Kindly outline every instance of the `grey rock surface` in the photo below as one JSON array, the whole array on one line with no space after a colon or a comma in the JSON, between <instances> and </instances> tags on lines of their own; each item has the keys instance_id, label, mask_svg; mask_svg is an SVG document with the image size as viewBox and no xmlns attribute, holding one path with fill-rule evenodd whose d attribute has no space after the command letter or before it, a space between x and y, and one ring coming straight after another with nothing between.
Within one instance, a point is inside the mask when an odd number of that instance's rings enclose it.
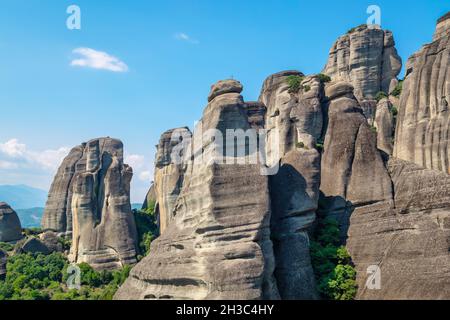
<instances>
[{"instance_id":1,"label":"grey rock surface","mask_svg":"<svg viewBox=\"0 0 450 320\"><path fill-rule=\"evenodd\" d=\"M131 167L123 163L123 144L118 140L107 138L91 140L85 146L84 154L86 161L85 171L75 175L72 184L72 201L71 201L73 228L72 243L69 260L75 263L86 262L96 269L116 269L128 264L134 264L136 260L137 233L134 218L131 211L130 196L130 184L133 172Z\"/></svg>"},{"instance_id":2,"label":"grey rock surface","mask_svg":"<svg viewBox=\"0 0 450 320\"><path fill-rule=\"evenodd\" d=\"M326 96L333 97L328 104L327 127L321 167L321 190L325 198L331 199L329 205L335 209L344 209L348 201L356 206L375 202L392 200L392 190L391 181L381 155L377 149L376 142L376 134L371 130L355 97L351 98L349 96L352 92L351 87L344 83L335 83L326 88Z\"/></svg>"},{"instance_id":3,"label":"grey rock surface","mask_svg":"<svg viewBox=\"0 0 450 320\"><path fill-rule=\"evenodd\" d=\"M322 102L324 94L323 85L316 76L304 77L301 89L297 92L291 92L287 80L290 75L303 77L303 73L292 71L287 71L270 76L265 82L260 97L261 103L265 103L267 108L266 123L267 136L266 147L266 157L270 165L279 164L280 168L277 174L270 177L270 192L272 204L271 234L274 244L276 267L275 275L281 299L314 299L318 298L309 252L309 239L308 230L315 221L318 204L320 180L320 154L315 148L317 141L321 138L323 125ZM278 139L272 139L278 135Z\"/></svg>"},{"instance_id":4,"label":"grey rock surface","mask_svg":"<svg viewBox=\"0 0 450 320\"><path fill-rule=\"evenodd\" d=\"M73 237L69 260L76 263L87 262L97 269L112 269L119 268L126 264L132 264L136 262L136 241L137 233L130 202L130 182L132 175L132 169L127 165L123 163L123 145L121 141L110 138L102 138L92 140L73 149L62 163L56 175L49 194L49 198L42 222L42 226L45 232L54 232L60 235Z\"/></svg>"},{"instance_id":5,"label":"grey rock surface","mask_svg":"<svg viewBox=\"0 0 450 320\"><path fill-rule=\"evenodd\" d=\"M22 239L22 231L21 224L16 212L7 204L3 202L0 202L0 242L13 242Z\"/></svg>"},{"instance_id":6,"label":"grey rock surface","mask_svg":"<svg viewBox=\"0 0 450 320\"><path fill-rule=\"evenodd\" d=\"M421 50L409 58L407 65L407 75L403 84L403 89L400 100L394 155L397 158L416 163L420 166L441 171L450 174L449 156L450 152L449 144L450 114L449 106L450 98L450 65L449 54L450 50L449 19L447 14L438 23L434 37L433 42L424 46Z\"/></svg>"},{"instance_id":7,"label":"grey rock surface","mask_svg":"<svg viewBox=\"0 0 450 320\"><path fill-rule=\"evenodd\" d=\"M116 294L115 299L273 299L279 297L273 274L275 264L270 233L270 206L268 178L260 174L260 167L256 164L229 164L200 161L188 164L182 189L176 204L174 218L160 238L152 243L151 254L145 258L132 270L129 278ZM248 130L250 126L244 102L238 92L229 92L215 97L205 109L202 121L203 130L217 129L224 133L227 128ZM205 140L201 145L194 145L194 153L201 152L211 161L221 149L218 141Z\"/></svg>"},{"instance_id":8,"label":"grey rock surface","mask_svg":"<svg viewBox=\"0 0 450 320\"><path fill-rule=\"evenodd\" d=\"M322 72L331 77L333 81L344 81L352 84L355 89L355 95L360 102L367 100L373 100L380 91L390 93L397 83L397 76L400 72L402 67L402 63L395 47L395 42L392 33L378 28L370 28L366 25L362 25L352 30L348 33L340 37L331 48L327 64Z\"/></svg>"},{"instance_id":9,"label":"grey rock surface","mask_svg":"<svg viewBox=\"0 0 450 320\"><path fill-rule=\"evenodd\" d=\"M347 246L357 270L357 280L359 287L357 299L384 300L423 300L450 299L450 257L449 253L450 243L450 176L433 170L424 169L414 164L400 160L392 159L389 164L389 172L393 181L395 200L395 207L381 207L377 204L363 206L355 209L351 217ZM370 290L365 286L368 279L367 269L371 266L380 267L381 285L379 290Z\"/></svg>"},{"instance_id":10,"label":"grey rock surface","mask_svg":"<svg viewBox=\"0 0 450 320\"><path fill-rule=\"evenodd\" d=\"M23 243L21 243L18 249L19 254L20 253L27 253L38 254L38 253L46 255L50 253L49 249L43 242L36 238L28 238L30 239L26 239Z\"/></svg>"},{"instance_id":11,"label":"grey rock surface","mask_svg":"<svg viewBox=\"0 0 450 320\"><path fill-rule=\"evenodd\" d=\"M374 126L377 130L377 148L382 151L386 154L390 156L393 152L393 145L395 124L394 122L393 107L392 103L386 98L379 102L376 108L376 113L374 122Z\"/></svg>"},{"instance_id":12,"label":"grey rock surface","mask_svg":"<svg viewBox=\"0 0 450 320\"><path fill-rule=\"evenodd\" d=\"M180 128L170 130L162 134L157 149L155 165L154 190L156 201L155 211L159 218L160 233L164 233L174 216L174 207L180 193L184 178L183 151L183 149L178 147L183 144L183 139L189 141L192 135L188 128Z\"/></svg>"}]
</instances>

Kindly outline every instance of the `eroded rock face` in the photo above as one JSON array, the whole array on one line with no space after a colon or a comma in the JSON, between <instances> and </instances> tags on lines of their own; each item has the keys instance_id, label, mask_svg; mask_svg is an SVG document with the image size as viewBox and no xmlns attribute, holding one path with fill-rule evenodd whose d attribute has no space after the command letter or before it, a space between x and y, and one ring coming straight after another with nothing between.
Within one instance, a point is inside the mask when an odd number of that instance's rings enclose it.
<instances>
[{"instance_id":1,"label":"eroded rock face","mask_svg":"<svg viewBox=\"0 0 450 320\"><path fill-rule=\"evenodd\" d=\"M352 215L347 246L357 269L359 290L357 299L433 299L450 299L450 257L449 253L450 243L450 176L436 171L424 169L414 164L399 160L391 160L389 164L389 172L393 181L395 200L395 208L382 208L372 205L356 208ZM370 266L380 267L381 285L379 290L370 290L365 287L368 276L367 271Z\"/></svg>"},{"instance_id":2,"label":"eroded rock face","mask_svg":"<svg viewBox=\"0 0 450 320\"><path fill-rule=\"evenodd\" d=\"M179 128L167 131L163 134L157 147L157 152L155 166L155 175L154 186L156 201L156 213L159 217L160 232L163 234L174 216L174 207L182 188L184 177L184 164L181 160L183 159L183 154L180 154L181 149L177 150L184 139L188 141L191 137L191 133L188 128Z\"/></svg>"},{"instance_id":3,"label":"eroded rock face","mask_svg":"<svg viewBox=\"0 0 450 320\"><path fill-rule=\"evenodd\" d=\"M268 134L266 153L270 166L278 161L280 167L278 173L270 177L270 185L272 205L271 229L276 261L275 275L281 299L314 299L318 298L309 252L309 238L307 230L315 221L318 204L320 180L320 153L315 149L316 143L322 134L323 120L322 107L323 85L317 77L313 76L304 78L301 89L297 92L291 92L287 82L289 75L304 76L298 72L288 71L273 75L265 81L260 100L267 104L266 127ZM279 135L279 139L271 140L275 135Z\"/></svg>"},{"instance_id":4,"label":"eroded rock face","mask_svg":"<svg viewBox=\"0 0 450 320\"><path fill-rule=\"evenodd\" d=\"M352 96L352 91L348 84L340 82L327 87L326 95L331 98L328 106L328 125L325 138L324 151L322 158L321 183L321 190L325 197L329 199L335 209L342 209L346 207L348 201L357 206L376 202L392 200L392 188L390 178L384 165L383 160L376 146L376 133L371 130L355 97Z\"/></svg>"},{"instance_id":5,"label":"eroded rock face","mask_svg":"<svg viewBox=\"0 0 450 320\"><path fill-rule=\"evenodd\" d=\"M275 265L270 232L270 206L268 178L260 174L260 166L256 164L243 164L215 163L210 161L223 149L218 140L205 139L202 143L193 145L193 154L201 153L208 158L197 162L189 162L182 188L176 204L174 218L160 238L152 243L151 254L145 258L133 269L129 278L116 294L116 299L272 299L279 297L273 275ZM202 119L203 131L216 128L225 135L226 128L248 130L250 126L244 102L238 92L229 92L215 96L206 108ZM227 161L238 159L231 156ZM225 149L231 146L224 144Z\"/></svg>"},{"instance_id":6,"label":"eroded rock face","mask_svg":"<svg viewBox=\"0 0 450 320\"><path fill-rule=\"evenodd\" d=\"M85 149L86 161L86 171L75 175L73 182L73 192L71 205L73 218L73 238L70 256L71 261L77 263L85 262L97 269L113 269L122 267L127 264L132 264L136 262L136 249L137 233L134 218L131 211L130 198L130 184L132 176L132 168L123 163L123 147L121 141L109 139L88 141ZM115 153L106 152L103 145L115 146Z\"/></svg>"},{"instance_id":7,"label":"eroded rock face","mask_svg":"<svg viewBox=\"0 0 450 320\"><path fill-rule=\"evenodd\" d=\"M392 155L393 151L393 145L395 122L394 124L393 106L391 102L387 98L380 101L377 106L376 111L375 120L373 125L377 130L377 148L382 151L387 155Z\"/></svg>"},{"instance_id":8,"label":"eroded rock face","mask_svg":"<svg viewBox=\"0 0 450 320\"><path fill-rule=\"evenodd\" d=\"M22 231L21 224L16 212L7 204L3 202L0 202L0 242L13 242L22 239Z\"/></svg>"},{"instance_id":9,"label":"eroded rock face","mask_svg":"<svg viewBox=\"0 0 450 320\"><path fill-rule=\"evenodd\" d=\"M352 84L355 90L354 94L360 102L375 99L378 92L382 91L389 94L395 87L398 82L397 77L401 70L402 64L401 60L395 48L395 42L392 33L378 28L369 29L367 25L363 25L342 36L338 39L331 49L327 65L322 72L331 77L333 81L344 81Z\"/></svg>"},{"instance_id":10,"label":"eroded rock face","mask_svg":"<svg viewBox=\"0 0 450 320\"><path fill-rule=\"evenodd\" d=\"M45 231L51 231L64 234L72 234L73 241L69 260L76 263L87 262L97 269L112 269L136 262L136 228L130 205L130 182L132 175L132 169L123 162L123 145L121 141L109 138L102 138L92 140L73 149L63 162L56 175L52 186L42 224Z\"/></svg>"},{"instance_id":11,"label":"eroded rock face","mask_svg":"<svg viewBox=\"0 0 450 320\"><path fill-rule=\"evenodd\" d=\"M394 156L400 159L412 162L424 167L441 171L450 174L449 156L450 152L449 144L450 116L449 110L450 94L450 62L449 58L450 44L449 26L450 18L448 14L439 20L432 43L426 45L409 59L407 65L407 75L403 84L403 90L400 101Z\"/></svg>"}]
</instances>

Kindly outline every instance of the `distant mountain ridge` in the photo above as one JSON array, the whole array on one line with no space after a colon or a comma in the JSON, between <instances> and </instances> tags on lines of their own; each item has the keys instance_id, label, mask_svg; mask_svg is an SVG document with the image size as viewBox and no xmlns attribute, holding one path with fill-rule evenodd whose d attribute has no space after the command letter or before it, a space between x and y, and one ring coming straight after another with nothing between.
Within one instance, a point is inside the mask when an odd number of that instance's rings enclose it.
<instances>
[{"instance_id":1,"label":"distant mountain ridge","mask_svg":"<svg viewBox=\"0 0 450 320\"><path fill-rule=\"evenodd\" d=\"M35 188L25 185L0 185L0 200L9 204L14 210L23 209L35 208L37 207L41 208L45 206L47 199L47 191Z\"/></svg>"}]
</instances>

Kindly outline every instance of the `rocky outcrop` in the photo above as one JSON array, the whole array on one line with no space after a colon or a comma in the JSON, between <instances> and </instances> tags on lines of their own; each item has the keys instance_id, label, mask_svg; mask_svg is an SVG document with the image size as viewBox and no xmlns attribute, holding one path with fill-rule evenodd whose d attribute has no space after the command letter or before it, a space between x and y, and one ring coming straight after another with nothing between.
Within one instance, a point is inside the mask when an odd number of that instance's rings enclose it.
<instances>
[{"instance_id":1,"label":"rocky outcrop","mask_svg":"<svg viewBox=\"0 0 450 320\"><path fill-rule=\"evenodd\" d=\"M16 212L7 204L3 202L0 202L0 242L13 242L22 239L22 231L21 224Z\"/></svg>"},{"instance_id":2,"label":"rocky outcrop","mask_svg":"<svg viewBox=\"0 0 450 320\"><path fill-rule=\"evenodd\" d=\"M395 125L394 120L393 110L393 106L389 99L385 98L380 101L377 106L375 118L373 126L377 131L377 148L382 151L387 155L392 155L393 151L393 146Z\"/></svg>"},{"instance_id":3,"label":"rocky outcrop","mask_svg":"<svg viewBox=\"0 0 450 320\"><path fill-rule=\"evenodd\" d=\"M155 211L159 218L160 233L164 233L174 216L174 207L180 193L183 184L184 176L183 149L178 147L183 145L183 140L189 141L191 138L191 133L188 128L180 128L167 131L163 134L157 147L157 151L155 165L155 171L154 186L156 201Z\"/></svg>"},{"instance_id":4,"label":"rocky outcrop","mask_svg":"<svg viewBox=\"0 0 450 320\"><path fill-rule=\"evenodd\" d=\"M348 206L360 206L372 203L392 201L392 188L391 181L381 155L377 149L376 140L376 133L370 128L356 99L353 95L352 87L348 83L338 82L327 87L326 94L329 99L327 107L328 112L327 119L328 124L325 137L324 150L322 157L321 182L321 190L326 201L326 210L328 214L333 213L340 220L349 214ZM346 215L342 216L343 211Z\"/></svg>"},{"instance_id":5,"label":"rocky outcrop","mask_svg":"<svg viewBox=\"0 0 450 320\"><path fill-rule=\"evenodd\" d=\"M154 183L153 183L150 188L143 203L142 210L147 210L152 203L156 203L156 194L155 187Z\"/></svg>"},{"instance_id":6,"label":"rocky outcrop","mask_svg":"<svg viewBox=\"0 0 450 320\"><path fill-rule=\"evenodd\" d=\"M287 71L270 76L264 84L260 99L267 107L266 126L267 132L266 154L272 166L276 161L280 167L278 172L270 177L270 185L272 205L271 236L274 243L274 248L276 265L275 274L281 298L286 299L314 299L318 297L315 286L315 281L309 253L309 241L308 230L315 221L318 204L320 179L320 153L315 149L317 140L321 138L323 122L322 109L323 85L317 77L305 77L299 72ZM303 77L302 88L297 92L291 92L287 81L289 76ZM273 140L277 135L278 139Z\"/></svg>"},{"instance_id":7,"label":"rocky outcrop","mask_svg":"<svg viewBox=\"0 0 450 320\"><path fill-rule=\"evenodd\" d=\"M400 101L394 154L397 158L412 162L424 167L441 171L450 174L450 165L449 160L450 150L449 145L450 115L449 111L450 93L450 62L449 58L450 44L450 36L449 32L450 18L448 14L439 20L432 43L426 45L409 59L406 68L408 72L404 82Z\"/></svg>"},{"instance_id":8,"label":"rocky outcrop","mask_svg":"<svg viewBox=\"0 0 450 320\"><path fill-rule=\"evenodd\" d=\"M49 252L63 252L64 250L63 246L60 240L60 239L56 233L51 231L49 231L44 233L40 234L39 238L42 243L48 248Z\"/></svg>"},{"instance_id":9,"label":"rocky outcrop","mask_svg":"<svg viewBox=\"0 0 450 320\"><path fill-rule=\"evenodd\" d=\"M399 160L391 160L389 164L389 172L393 181L395 200L395 207L381 209L376 206L370 205L358 208L352 213L347 246L357 269L359 290L357 299L401 299L450 299L450 257L449 253L450 243L450 176L436 171L424 169L414 164ZM381 284L378 290L371 290L365 286L369 276L368 271L371 266L379 267Z\"/></svg>"},{"instance_id":10,"label":"rocky outcrop","mask_svg":"<svg viewBox=\"0 0 450 320\"><path fill-rule=\"evenodd\" d=\"M273 275L275 265L270 234L270 206L268 178L260 173L260 166L256 164L241 164L238 157L229 156L226 163L221 162L223 151L233 146L222 140L228 128L247 130L250 126L244 102L236 90L222 91L220 95L214 95L220 90L213 86L210 97L214 97L205 109L201 123L205 134L201 143L191 145L193 154L203 158L188 163L182 189L175 207L173 220L159 239L152 243L151 254L142 260L132 271L129 278L116 294L116 299L271 299L279 297ZM219 88L237 88L241 85L234 80L232 84L219 82ZM208 131L223 134L214 138L208 135Z\"/></svg>"},{"instance_id":11,"label":"rocky outcrop","mask_svg":"<svg viewBox=\"0 0 450 320\"><path fill-rule=\"evenodd\" d=\"M70 252L70 261L77 263L85 262L97 269L113 269L122 267L127 264L132 264L136 262L136 251L137 233L134 218L131 211L130 198L130 184L132 176L132 168L123 163L123 147L121 141L109 139L97 139L87 143L84 153L86 157L86 170L76 175L73 181L73 192L71 205L73 218L73 227L72 246ZM115 153L110 153L101 147L105 145L116 146Z\"/></svg>"},{"instance_id":12,"label":"rocky outcrop","mask_svg":"<svg viewBox=\"0 0 450 320\"><path fill-rule=\"evenodd\" d=\"M38 239L34 238L31 238L24 240L22 244L21 242L16 250L16 253L25 253L38 254L42 254L46 255L50 253L49 249L43 242Z\"/></svg>"},{"instance_id":13,"label":"rocky outcrop","mask_svg":"<svg viewBox=\"0 0 450 320\"><path fill-rule=\"evenodd\" d=\"M52 185L42 224L44 231L51 231L62 234L72 234L73 239L70 254L70 261L77 263L86 262L98 269L112 269L121 267L125 264L131 264L136 262L136 228L130 205L130 182L132 175L132 169L123 162L123 145L121 141L109 138L101 138L92 140L74 148L62 163Z\"/></svg>"},{"instance_id":14,"label":"rocky outcrop","mask_svg":"<svg viewBox=\"0 0 450 320\"><path fill-rule=\"evenodd\" d=\"M392 32L376 28L369 28L366 24L353 29L346 34L340 37L333 46L330 51L328 62L322 72L331 77L333 81L344 81L352 84L355 90L355 95L360 103L365 100L374 100L378 92L382 91L388 94L394 89L398 82L396 77L400 72L402 67L402 63L395 47L395 43Z\"/></svg>"}]
</instances>

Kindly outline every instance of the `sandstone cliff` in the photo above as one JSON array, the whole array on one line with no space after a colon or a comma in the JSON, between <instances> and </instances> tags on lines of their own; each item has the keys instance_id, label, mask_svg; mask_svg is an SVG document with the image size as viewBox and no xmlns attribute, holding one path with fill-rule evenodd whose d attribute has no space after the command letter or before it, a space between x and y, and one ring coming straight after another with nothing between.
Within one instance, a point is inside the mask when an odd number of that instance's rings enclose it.
<instances>
[{"instance_id":1,"label":"sandstone cliff","mask_svg":"<svg viewBox=\"0 0 450 320\"><path fill-rule=\"evenodd\" d=\"M450 86L450 62L449 58L450 44L450 16L446 15L439 20L432 43L426 45L409 59L406 67L407 75L403 84L403 90L400 101L394 156L398 158L415 163L423 167L442 171L450 174L449 157L450 153L448 132L450 128L449 116Z\"/></svg>"},{"instance_id":2,"label":"sandstone cliff","mask_svg":"<svg viewBox=\"0 0 450 320\"><path fill-rule=\"evenodd\" d=\"M0 202L0 242L13 242L22 239L22 231L21 224L16 212L7 204L3 202Z\"/></svg>"},{"instance_id":3,"label":"sandstone cliff","mask_svg":"<svg viewBox=\"0 0 450 320\"><path fill-rule=\"evenodd\" d=\"M205 109L201 123L206 134L212 129L216 129L224 135L213 140L211 136L200 136L200 144L193 144L189 147L193 154L202 158L188 162L182 188L174 210L173 219L159 239L152 243L151 254L142 260L132 271L129 278L116 295L116 299L272 299L279 297L273 276L274 258L270 233L270 206L268 178L260 174L260 168L258 164L237 163L233 165L213 161L225 151L228 145L221 138L225 137L227 127L246 130L250 128L246 107L240 95L242 87L237 81L221 81L212 87L208 105ZM239 162L237 157L230 156L227 160Z\"/></svg>"},{"instance_id":4,"label":"sandstone cliff","mask_svg":"<svg viewBox=\"0 0 450 320\"><path fill-rule=\"evenodd\" d=\"M402 63L395 47L395 41L392 33L378 28L369 28L366 24L353 29L338 39L331 49L328 62L323 71L323 73L331 77L333 81L345 81L351 83L355 89L355 95L360 102L375 99L378 92L382 91L388 94L394 89L397 83L397 75L401 72Z\"/></svg>"},{"instance_id":5,"label":"sandstone cliff","mask_svg":"<svg viewBox=\"0 0 450 320\"><path fill-rule=\"evenodd\" d=\"M132 169L123 162L123 144L118 140L107 138L93 140L74 148L61 164L50 191L49 198L42 223L44 231L72 234L72 246L70 252L70 260L77 263L86 262L98 269L112 269L136 262L136 228L130 205L130 183L132 175Z\"/></svg>"},{"instance_id":6,"label":"sandstone cliff","mask_svg":"<svg viewBox=\"0 0 450 320\"><path fill-rule=\"evenodd\" d=\"M189 140L192 136L188 128L179 128L167 131L163 134L157 147L157 151L155 165L155 173L154 186L156 202L156 213L159 218L160 233L164 233L167 227L174 216L174 207L180 193L184 178L184 164L180 161L176 161L182 159L183 155L178 153L175 147L182 143L183 139ZM171 159L174 157L178 157L178 159Z\"/></svg>"},{"instance_id":7,"label":"sandstone cliff","mask_svg":"<svg viewBox=\"0 0 450 320\"><path fill-rule=\"evenodd\" d=\"M392 93L402 64L396 52L392 32L360 26L337 40L324 72L333 79L329 83L321 76L306 76L297 71L285 71L272 75L265 80L258 102L244 102L240 94L243 88L239 82L232 80L220 81L212 87L201 123L203 133L215 128L222 136L185 135L188 139L173 139L173 129L162 135L157 154L157 180L155 190L157 209L164 224L164 233L152 244L151 253L132 270L130 277L117 293L115 299L319 299L310 259L309 234L320 225L315 223L317 216L334 218L340 223L342 243L347 247L357 272L358 299L450 299L450 194L446 142L448 88L447 69L449 26L450 16L439 19L434 41L408 61L408 72L399 106L399 119L396 125L394 110L395 96L375 101L378 92ZM257 129L267 131L256 164L243 162L235 149L225 163L212 161L231 148L223 138L227 129ZM370 270L380 269L381 285L374 291L366 286ZM173 150L182 150L183 165L174 166ZM237 144L247 146L247 141L237 139ZM187 142L189 148L178 148Z\"/></svg>"}]
</instances>

